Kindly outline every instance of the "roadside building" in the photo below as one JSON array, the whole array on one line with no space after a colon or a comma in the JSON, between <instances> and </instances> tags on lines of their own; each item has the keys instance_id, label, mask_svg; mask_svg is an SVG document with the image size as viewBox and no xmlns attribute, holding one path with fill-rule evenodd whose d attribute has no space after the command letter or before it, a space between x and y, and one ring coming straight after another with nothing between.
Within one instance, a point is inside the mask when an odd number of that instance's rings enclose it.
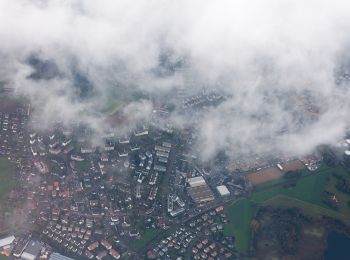
<instances>
[{"instance_id":1,"label":"roadside building","mask_svg":"<svg viewBox=\"0 0 350 260\"><path fill-rule=\"evenodd\" d=\"M58 253L52 253L49 258L49 260L74 260L73 258L67 257Z\"/></svg>"},{"instance_id":2,"label":"roadside building","mask_svg":"<svg viewBox=\"0 0 350 260\"><path fill-rule=\"evenodd\" d=\"M39 254L42 248L42 244L39 241L31 240L28 244L21 256L22 259L27 260L35 260Z\"/></svg>"},{"instance_id":3,"label":"roadside building","mask_svg":"<svg viewBox=\"0 0 350 260\"><path fill-rule=\"evenodd\" d=\"M225 185L219 185L221 186L217 186L216 188L219 194L224 197L224 196L228 196L230 195L230 191L228 189Z\"/></svg>"},{"instance_id":4,"label":"roadside building","mask_svg":"<svg viewBox=\"0 0 350 260\"><path fill-rule=\"evenodd\" d=\"M190 187L188 187L188 193L195 203L200 204L201 204L214 200L214 195L213 193L202 176L197 176L199 177L188 178L188 183Z\"/></svg>"}]
</instances>

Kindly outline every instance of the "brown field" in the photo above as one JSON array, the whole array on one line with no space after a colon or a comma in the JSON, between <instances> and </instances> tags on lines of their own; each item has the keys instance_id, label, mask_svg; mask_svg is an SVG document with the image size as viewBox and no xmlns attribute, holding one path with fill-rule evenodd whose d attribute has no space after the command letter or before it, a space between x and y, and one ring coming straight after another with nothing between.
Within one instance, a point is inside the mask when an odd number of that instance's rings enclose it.
<instances>
[{"instance_id":1,"label":"brown field","mask_svg":"<svg viewBox=\"0 0 350 260\"><path fill-rule=\"evenodd\" d=\"M276 167L271 167L263 169L262 170L247 174L247 177L250 182L254 185L255 185L271 180L279 178L283 176L283 172L281 171Z\"/></svg>"},{"instance_id":2,"label":"brown field","mask_svg":"<svg viewBox=\"0 0 350 260\"><path fill-rule=\"evenodd\" d=\"M292 161L286 162L282 164L282 166L284 170L284 172L291 171L300 170L305 168L304 164L299 160L294 160Z\"/></svg>"},{"instance_id":3,"label":"brown field","mask_svg":"<svg viewBox=\"0 0 350 260\"><path fill-rule=\"evenodd\" d=\"M247 174L247 177L250 182L254 185L260 184L271 180L277 179L283 176L284 173L288 171L293 171L302 169L305 167L303 163L301 161L297 160L293 160L293 161L286 162L282 164L283 170L283 171L279 170L276 166L267 168L254 172Z\"/></svg>"}]
</instances>

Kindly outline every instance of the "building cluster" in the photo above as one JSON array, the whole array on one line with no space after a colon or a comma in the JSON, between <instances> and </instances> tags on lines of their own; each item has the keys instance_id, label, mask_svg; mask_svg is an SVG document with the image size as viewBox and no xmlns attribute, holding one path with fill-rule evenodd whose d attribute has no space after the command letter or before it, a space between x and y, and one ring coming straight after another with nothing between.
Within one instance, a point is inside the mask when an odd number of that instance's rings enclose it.
<instances>
[{"instance_id":1,"label":"building cluster","mask_svg":"<svg viewBox=\"0 0 350 260\"><path fill-rule=\"evenodd\" d=\"M199 232L203 232L208 235L208 234L212 233L221 232L223 231L223 225L227 223L228 223L228 219L224 211L224 206L220 206L216 208L195 218L190 221L189 220L188 226L194 229Z\"/></svg>"},{"instance_id":2,"label":"building cluster","mask_svg":"<svg viewBox=\"0 0 350 260\"><path fill-rule=\"evenodd\" d=\"M186 255L189 247L195 238L195 233L187 228L183 227L180 227L166 237L157 244L154 248L150 249L147 253L147 257L150 259L171 259Z\"/></svg>"},{"instance_id":3,"label":"building cluster","mask_svg":"<svg viewBox=\"0 0 350 260\"><path fill-rule=\"evenodd\" d=\"M230 240L224 239L219 242L210 241L210 240L206 238L198 242L192 249L193 257L192 259L206 259L210 260L223 259L234 259L233 248L234 247L231 248L227 245L233 245L232 240Z\"/></svg>"},{"instance_id":4,"label":"building cluster","mask_svg":"<svg viewBox=\"0 0 350 260\"><path fill-rule=\"evenodd\" d=\"M71 258L63 255L57 252L55 252L53 248L44 242L38 240L33 238L31 234L23 234L19 236L16 236L13 235L0 239L0 245L1 255L15 259L30 260L44 259L53 260L74 260Z\"/></svg>"},{"instance_id":5,"label":"building cluster","mask_svg":"<svg viewBox=\"0 0 350 260\"><path fill-rule=\"evenodd\" d=\"M215 208L200 214L187 220L184 225L181 226L174 231L170 232L157 242L156 240L148 250L146 255L148 259L234 259L238 256L234 252L234 237L223 235L223 225L229 222L224 210L224 206L220 205Z\"/></svg>"},{"instance_id":6,"label":"building cluster","mask_svg":"<svg viewBox=\"0 0 350 260\"><path fill-rule=\"evenodd\" d=\"M135 252L131 245L134 241L147 239L147 233L153 230L167 230L173 226L181 226L148 251L157 257L164 258L180 255L188 256L195 240L203 236L210 236L214 232L222 232L222 226L227 220L222 212L216 212L215 208L225 199L233 198L232 187L211 176L202 169L195 157L189 155L189 144L185 141L188 133L175 134L171 131L144 125L124 135L119 135L112 130L106 132L97 146L91 143L92 131L86 126L79 123L68 127L57 121L49 130L37 130L34 120L28 127L29 114L23 107L12 112L0 114L1 153L6 154L18 162L19 188L12 191L10 201L26 200L26 208L19 213L33 228L30 233L36 237L8 237L1 248L3 254L26 259L107 259L119 259L129 252ZM167 116L160 109L156 117ZM195 226L185 224L188 220L195 221ZM205 213L208 207L215 207L210 213ZM162 231L154 241L163 236Z\"/></svg>"},{"instance_id":7,"label":"building cluster","mask_svg":"<svg viewBox=\"0 0 350 260\"><path fill-rule=\"evenodd\" d=\"M24 152L28 149L28 145L25 141L25 130L28 120L28 114L26 106L21 106L11 110L7 112L0 112L0 155L7 155L5 156L17 155L16 157L22 156Z\"/></svg>"}]
</instances>

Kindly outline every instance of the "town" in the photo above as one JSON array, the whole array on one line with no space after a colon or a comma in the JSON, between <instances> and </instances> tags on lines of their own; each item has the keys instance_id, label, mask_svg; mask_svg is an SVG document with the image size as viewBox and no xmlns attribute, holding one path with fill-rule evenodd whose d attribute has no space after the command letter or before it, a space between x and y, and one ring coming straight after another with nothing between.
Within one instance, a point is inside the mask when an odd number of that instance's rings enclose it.
<instances>
[{"instance_id":1,"label":"town","mask_svg":"<svg viewBox=\"0 0 350 260\"><path fill-rule=\"evenodd\" d=\"M259 159L253 161L248 168L232 171L220 166L213 167L201 163L191 149L192 131L178 133L169 127L156 127L157 122L166 115L166 109L162 108L160 113L154 112L153 122L140 125L125 135L121 136L109 129L102 137L100 145L93 145L90 140L93 134L89 128L79 123L69 128L58 122L49 130L37 130L30 121L30 104L16 104L0 114L0 153L16 164L16 172L19 182L11 192L6 204L11 205L12 211L8 216L4 215L5 221L16 221L9 233L0 240L1 254L17 259L119 259L123 258L174 259L235 259L241 257L235 246L235 238L232 234L226 235L224 228L230 221L225 209L226 205L249 193L255 184L280 175L285 172L301 169L306 166L312 172L319 167L320 159L316 157L306 157L301 160L294 158L275 161L271 164L259 163Z\"/></svg>"}]
</instances>

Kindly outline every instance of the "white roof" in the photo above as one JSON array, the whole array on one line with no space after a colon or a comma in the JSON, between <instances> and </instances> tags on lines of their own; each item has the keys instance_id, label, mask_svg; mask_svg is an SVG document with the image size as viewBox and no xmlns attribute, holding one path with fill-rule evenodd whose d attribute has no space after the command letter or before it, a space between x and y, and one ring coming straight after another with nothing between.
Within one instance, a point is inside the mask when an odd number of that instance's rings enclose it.
<instances>
[{"instance_id":1,"label":"white roof","mask_svg":"<svg viewBox=\"0 0 350 260\"><path fill-rule=\"evenodd\" d=\"M25 252L23 254L22 252L21 258L27 260L35 260L36 256L31 254L32 253Z\"/></svg>"},{"instance_id":2,"label":"white roof","mask_svg":"<svg viewBox=\"0 0 350 260\"><path fill-rule=\"evenodd\" d=\"M12 244L15 239L15 238L12 234L12 236L7 237L0 240L0 247L2 247Z\"/></svg>"},{"instance_id":3,"label":"white roof","mask_svg":"<svg viewBox=\"0 0 350 260\"><path fill-rule=\"evenodd\" d=\"M220 194L221 196L230 195L230 192L225 185L219 185L221 186L217 186L216 188Z\"/></svg>"},{"instance_id":4,"label":"white roof","mask_svg":"<svg viewBox=\"0 0 350 260\"><path fill-rule=\"evenodd\" d=\"M191 187L195 187L203 185L207 184L206 183L203 177L202 176L198 176L198 177L189 178L188 181L188 182Z\"/></svg>"}]
</instances>

